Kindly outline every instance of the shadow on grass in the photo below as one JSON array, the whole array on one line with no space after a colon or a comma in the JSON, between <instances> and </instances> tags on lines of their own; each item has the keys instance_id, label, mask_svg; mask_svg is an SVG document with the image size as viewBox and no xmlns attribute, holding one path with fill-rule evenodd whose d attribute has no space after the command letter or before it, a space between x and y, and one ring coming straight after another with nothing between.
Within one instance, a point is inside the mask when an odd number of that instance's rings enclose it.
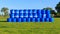
<instances>
[{"instance_id":1,"label":"shadow on grass","mask_svg":"<svg viewBox=\"0 0 60 34\"><path fill-rule=\"evenodd\" d=\"M1 22L8 22L6 21L0 21Z\"/></svg>"}]
</instances>

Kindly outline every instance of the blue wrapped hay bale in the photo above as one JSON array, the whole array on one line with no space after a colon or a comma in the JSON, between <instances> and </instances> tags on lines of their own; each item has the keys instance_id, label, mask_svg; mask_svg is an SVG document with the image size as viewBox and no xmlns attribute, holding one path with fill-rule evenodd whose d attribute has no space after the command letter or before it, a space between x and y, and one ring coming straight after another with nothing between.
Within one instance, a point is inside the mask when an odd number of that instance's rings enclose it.
<instances>
[{"instance_id":1,"label":"blue wrapped hay bale","mask_svg":"<svg viewBox=\"0 0 60 34\"><path fill-rule=\"evenodd\" d=\"M41 10L37 9L39 10L36 10L38 15L41 14Z\"/></svg>"},{"instance_id":2,"label":"blue wrapped hay bale","mask_svg":"<svg viewBox=\"0 0 60 34\"><path fill-rule=\"evenodd\" d=\"M16 18L12 18L12 22L17 22L17 19Z\"/></svg>"},{"instance_id":3,"label":"blue wrapped hay bale","mask_svg":"<svg viewBox=\"0 0 60 34\"><path fill-rule=\"evenodd\" d=\"M55 20L53 18L49 18L49 22L53 22Z\"/></svg>"},{"instance_id":4,"label":"blue wrapped hay bale","mask_svg":"<svg viewBox=\"0 0 60 34\"><path fill-rule=\"evenodd\" d=\"M32 13L37 13L36 9L32 9Z\"/></svg>"},{"instance_id":5,"label":"blue wrapped hay bale","mask_svg":"<svg viewBox=\"0 0 60 34\"><path fill-rule=\"evenodd\" d=\"M21 18L21 22L24 22L23 19L24 18Z\"/></svg>"},{"instance_id":6,"label":"blue wrapped hay bale","mask_svg":"<svg viewBox=\"0 0 60 34\"><path fill-rule=\"evenodd\" d=\"M23 18L23 16L24 18L23 13L19 13L19 18Z\"/></svg>"},{"instance_id":7,"label":"blue wrapped hay bale","mask_svg":"<svg viewBox=\"0 0 60 34\"><path fill-rule=\"evenodd\" d=\"M10 11L10 14L16 13L15 12L12 8Z\"/></svg>"},{"instance_id":8,"label":"blue wrapped hay bale","mask_svg":"<svg viewBox=\"0 0 60 34\"><path fill-rule=\"evenodd\" d=\"M24 9L23 11L24 13L28 13L28 10Z\"/></svg>"},{"instance_id":9,"label":"blue wrapped hay bale","mask_svg":"<svg viewBox=\"0 0 60 34\"><path fill-rule=\"evenodd\" d=\"M19 18L19 13L14 13L15 18Z\"/></svg>"},{"instance_id":10,"label":"blue wrapped hay bale","mask_svg":"<svg viewBox=\"0 0 60 34\"><path fill-rule=\"evenodd\" d=\"M46 15L47 14L50 14L50 10L45 10Z\"/></svg>"},{"instance_id":11,"label":"blue wrapped hay bale","mask_svg":"<svg viewBox=\"0 0 60 34\"><path fill-rule=\"evenodd\" d=\"M31 22L30 19L31 18L26 18L26 22Z\"/></svg>"},{"instance_id":12,"label":"blue wrapped hay bale","mask_svg":"<svg viewBox=\"0 0 60 34\"><path fill-rule=\"evenodd\" d=\"M19 10L15 9L14 11L17 15L19 12Z\"/></svg>"},{"instance_id":13,"label":"blue wrapped hay bale","mask_svg":"<svg viewBox=\"0 0 60 34\"><path fill-rule=\"evenodd\" d=\"M17 18L17 20L16 18L17 22L21 22L21 18Z\"/></svg>"},{"instance_id":14,"label":"blue wrapped hay bale","mask_svg":"<svg viewBox=\"0 0 60 34\"><path fill-rule=\"evenodd\" d=\"M48 14L41 14L41 18L46 18L46 15Z\"/></svg>"},{"instance_id":15,"label":"blue wrapped hay bale","mask_svg":"<svg viewBox=\"0 0 60 34\"><path fill-rule=\"evenodd\" d=\"M26 22L26 18L21 18L21 22Z\"/></svg>"},{"instance_id":16,"label":"blue wrapped hay bale","mask_svg":"<svg viewBox=\"0 0 60 34\"><path fill-rule=\"evenodd\" d=\"M23 10L19 10L19 13L24 13Z\"/></svg>"},{"instance_id":17,"label":"blue wrapped hay bale","mask_svg":"<svg viewBox=\"0 0 60 34\"><path fill-rule=\"evenodd\" d=\"M12 22L12 18L7 18L7 22Z\"/></svg>"},{"instance_id":18,"label":"blue wrapped hay bale","mask_svg":"<svg viewBox=\"0 0 60 34\"><path fill-rule=\"evenodd\" d=\"M31 13L29 13L28 16L28 18L33 18L33 14Z\"/></svg>"},{"instance_id":19,"label":"blue wrapped hay bale","mask_svg":"<svg viewBox=\"0 0 60 34\"><path fill-rule=\"evenodd\" d=\"M35 18L30 18L31 23L32 22L35 22Z\"/></svg>"},{"instance_id":20,"label":"blue wrapped hay bale","mask_svg":"<svg viewBox=\"0 0 60 34\"><path fill-rule=\"evenodd\" d=\"M42 18L42 14L37 14L37 18Z\"/></svg>"},{"instance_id":21,"label":"blue wrapped hay bale","mask_svg":"<svg viewBox=\"0 0 60 34\"><path fill-rule=\"evenodd\" d=\"M45 22L44 18L40 18L40 22Z\"/></svg>"},{"instance_id":22,"label":"blue wrapped hay bale","mask_svg":"<svg viewBox=\"0 0 60 34\"><path fill-rule=\"evenodd\" d=\"M41 14L45 14L45 10L41 10Z\"/></svg>"},{"instance_id":23,"label":"blue wrapped hay bale","mask_svg":"<svg viewBox=\"0 0 60 34\"><path fill-rule=\"evenodd\" d=\"M49 18L44 18L45 22L49 22Z\"/></svg>"},{"instance_id":24,"label":"blue wrapped hay bale","mask_svg":"<svg viewBox=\"0 0 60 34\"><path fill-rule=\"evenodd\" d=\"M10 14L10 18L15 18L14 13L12 14Z\"/></svg>"},{"instance_id":25,"label":"blue wrapped hay bale","mask_svg":"<svg viewBox=\"0 0 60 34\"><path fill-rule=\"evenodd\" d=\"M46 18L51 18L51 14L46 14Z\"/></svg>"},{"instance_id":26,"label":"blue wrapped hay bale","mask_svg":"<svg viewBox=\"0 0 60 34\"><path fill-rule=\"evenodd\" d=\"M27 13L32 13L32 10L30 9L26 10L29 12Z\"/></svg>"},{"instance_id":27,"label":"blue wrapped hay bale","mask_svg":"<svg viewBox=\"0 0 60 34\"><path fill-rule=\"evenodd\" d=\"M37 18L38 17L37 13L33 13L32 16L33 14L33 18Z\"/></svg>"},{"instance_id":28,"label":"blue wrapped hay bale","mask_svg":"<svg viewBox=\"0 0 60 34\"><path fill-rule=\"evenodd\" d=\"M40 18L35 18L35 22L40 22Z\"/></svg>"},{"instance_id":29,"label":"blue wrapped hay bale","mask_svg":"<svg viewBox=\"0 0 60 34\"><path fill-rule=\"evenodd\" d=\"M28 13L23 13L24 18L28 18Z\"/></svg>"}]
</instances>

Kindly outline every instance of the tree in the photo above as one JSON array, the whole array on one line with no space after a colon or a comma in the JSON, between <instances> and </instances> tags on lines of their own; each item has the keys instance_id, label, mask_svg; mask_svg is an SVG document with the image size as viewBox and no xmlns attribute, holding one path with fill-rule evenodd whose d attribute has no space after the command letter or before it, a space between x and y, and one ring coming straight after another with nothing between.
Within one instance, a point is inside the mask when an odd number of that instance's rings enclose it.
<instances>
[{"instance_id":1,"label":"tree","mask_svg":"<svg viewBox=\"0 0 60 34\"><path fill-rule=\"evenodd\" d=\"M55 10L51 10L51 14L55 14L56 16L56 14Z\"/></svg>"},{"instance_id":2,"label":"tree","mask_svg":"<svg viewBox=\"0 0 60 34\"><path fill-rule=\"evenodd\" d=\"M57 10L58 16L60 13L60 1L56 6L55 9Z\"/></svg>"},{"instance_id":3,"label":"tree","mask_svg":"<svg viewBox=\"0 0 60 34\"><path fill-rule=\"evenodd\" d=\"M5 7L4 6L1 10L1 12L4 12L4 16L7 16L8 15L8 11L9 9Z\"/></svg>"}]
</instances>

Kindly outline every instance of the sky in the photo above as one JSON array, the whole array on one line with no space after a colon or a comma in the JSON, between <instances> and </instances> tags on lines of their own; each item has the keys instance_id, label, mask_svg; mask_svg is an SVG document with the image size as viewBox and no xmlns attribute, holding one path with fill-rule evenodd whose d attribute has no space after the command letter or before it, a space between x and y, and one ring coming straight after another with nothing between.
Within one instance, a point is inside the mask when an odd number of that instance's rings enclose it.
<instances>
[{"instance_id":1,"label":"sky","mask_svg":"<svg viewBox=\"0 0 60 34\"><path fill-rule=\"evenodd\" d=\"M51 7L51 8L55 9L56 3L57 5L59 1L60 3L60 0L0 0L0 10L2 7L6 7L10 9L42 9L47 7Z\"/></svg>"}]
</instances>

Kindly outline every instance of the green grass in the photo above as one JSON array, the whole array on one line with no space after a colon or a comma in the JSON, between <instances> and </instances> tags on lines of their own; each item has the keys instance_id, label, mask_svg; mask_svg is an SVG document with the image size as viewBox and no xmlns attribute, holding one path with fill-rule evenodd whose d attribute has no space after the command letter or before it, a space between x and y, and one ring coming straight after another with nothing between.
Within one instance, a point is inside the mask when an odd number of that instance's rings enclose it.
<instances>
[{"instance_id":1,"label":"green grass","mask_svg":"<svg viewBox=\"0 0 60 34\"><path fill-rule=\"evenodd\" d=\"M13 23L11 22L3 22L1 21L6 21L6 18L1 17L3 18L0 17L1 22L0 23L0 34L60 34L60 18L56 18L55 17L54 22L41 22L39 23L35 22L37 23L31 22L27 23L27 22L22 23L24 22L21 23L17 22L18 23L14 22Z\"/></svg>"}]
</instances>

